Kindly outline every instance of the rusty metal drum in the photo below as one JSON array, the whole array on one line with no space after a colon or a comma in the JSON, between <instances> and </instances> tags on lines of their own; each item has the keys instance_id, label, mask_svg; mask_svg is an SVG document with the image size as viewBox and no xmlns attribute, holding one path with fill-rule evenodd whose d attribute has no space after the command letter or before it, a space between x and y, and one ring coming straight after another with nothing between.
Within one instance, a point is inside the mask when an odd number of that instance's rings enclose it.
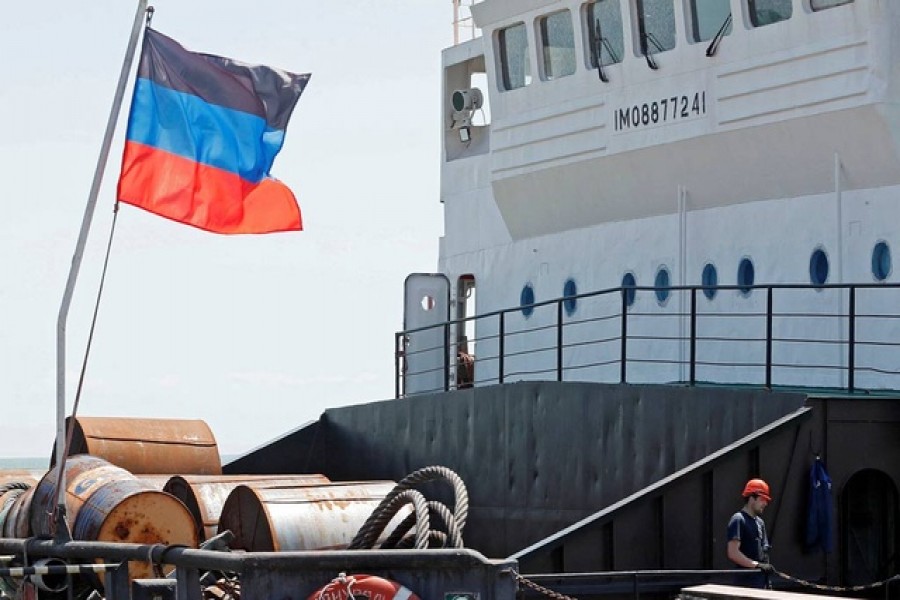
<instances>
[{"instance_id":1,"label":"rusty metal drum","mask_svg":"<svg viewBox=\"0 0 900 600\"><path fill-rule=\"evenodd\" d=\"M76 418L69 455L89 454L100 457L134 474L190 474L213 475L221 474L221 462L216 441L208 425L201 420L120 418L114 417L86 417L80 416Z\"/></svg>"},{"instance_id":2,"label":"rusty metal drum","mask_svg":"<svg viewBox=\"0 0 900 600\"><path fill-rule=\"evenodd\" d=\"M231 530L235 537L232 548L254 551L283 551L341 549L346 548L360 528L382 500L396 486L392 481L378 482L343 482L317 486L281 487L258 489L243 485L236 487L225 502L219 521L218 531ZM388 526L388 532L411 511L411 507L405 506Z\"/></svg>"},{"instance_id":3,"label":"rusty metal drum","mask_svg":"<svg viewBox=\"0 0 900 600\"><path fill-rule=\"evenodd\" d=\"M211 476L195 475L175 476L168 480L163 490L171 494L183 502L194 518L198 526L198 531L201 541L208 539L216 535L220 515L227 497L236 486L245 485L257 489L276 487L287 487L317 485L329 483L329 479L321 474L301 474L297 475L225 475Z\"/></svg>"},{"instance_id":4,"label":"rusty metal drum","mask_svg":"<svg viewBox=\"0 0 900 600\"><path fill-rule=\"evenodd\" d=\"M88 455L68 457L66 464L66 511L74 539L147 544L174 544L196 547L198 542L193 519L187 509L179 500L100 458ZM50 535L51 512L56 503L57 468L52 468L36 487L31 504L31 524L34 535ZM146 563L131 562L129 572L132 578L152 576L151 566Z\"/></svg>"}]
</instances>

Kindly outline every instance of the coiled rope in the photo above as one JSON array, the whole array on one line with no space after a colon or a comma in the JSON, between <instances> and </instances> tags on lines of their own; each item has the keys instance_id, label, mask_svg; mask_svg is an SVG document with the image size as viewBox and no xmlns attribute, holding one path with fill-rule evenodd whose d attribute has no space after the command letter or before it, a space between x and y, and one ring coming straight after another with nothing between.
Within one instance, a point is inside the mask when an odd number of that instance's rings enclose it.
<instances>
[{"instance_id":1,"label":"coiled rope","mask_svg":"<svg viewBox=\"0 0 900 600\"><path fill-rule=\"evenodd\" d=\"M458 475L448 468L440 466L430 466L418 470L402 479L373 512L350 543L348 549L373 549L379 537L401 508L408 504L413 504L413 513L407 516L383 542L380 548L413 548L418 549L443 547L463 548L462 534L468 514L468 494L464 483ZM440 502L426 500L422 493L411 488L415 485L443 479L452 485L454 494L454 507L453 512ZM443 526L446 531L432 528L432 521ZM415 534L407 534L414 526Z\"/></svg>"}]
</instances>

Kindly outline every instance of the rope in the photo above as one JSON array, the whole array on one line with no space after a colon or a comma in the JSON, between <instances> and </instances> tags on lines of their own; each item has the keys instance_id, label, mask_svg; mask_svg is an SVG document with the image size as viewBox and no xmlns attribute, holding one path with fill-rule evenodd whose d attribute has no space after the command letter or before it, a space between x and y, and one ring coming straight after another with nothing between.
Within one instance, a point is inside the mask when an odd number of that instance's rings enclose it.
<instances>
[{"instance_id":1,"label":"rope","mask_svg":"<svg viewBox=\"0 0 900 600\"><path fill-rule=\"evenodd\" d=\"M407 532L416 525L414 548L446 547L463 548L462 534L468 514L468 495L464 482L455 472L443 466L430 466L418 470L402 479L381 502L362 526L347 549L364 549L373 548L378 538L403 505L413 503L415 513L406 517L383 543L382 548L399 547L406 543L405 538ZM410 489L414 485L440 479L446 480L452 485L454 493L454 509L452 513L447 507L436 501L426 501L420 493ZM442 536L432 536L429 513L439 517L449 531ZM439 546L431 546L432 542ZM419 497L422 501L420 506Z\"/></svg>"},{"instance_id":2,"label":"rope","mask_svg":"<svg viewBox=\"0 0 900 600\"><path fill-rule=\"evenodd\" d=\"M413 547L417 549L423 549L428 547L429 516L427 502L424 496L416 490L407 489L400 492L387 503L384 508L384 514L392 517L406 504L413 504L414 512L405 519L401 525L406 524L405 528L398 535L405 534L415 523L416 527L415 541ZM373 529L369 534L375 538L368 542L371 547L388 523L384 522L383 526ZM389 548L386 541L381 547Z\"/></svg>"},{"instance_id":3,"label":"rope","mask_svg":"<svg viewBox=\"0 0 900 600\"><path fill-rule=\"evenodd\" d=\"M462 534L452 514L446 506L436 501L427 501L429 515L440 517L448 530L449 534L439 531L430 531L429 541L435 542L437 547L463 548ZM381 545L383 549L407 547L414 547L411 543L407 545L407 538L406 534L416 522L417 518L415 514L410 514L401 522Z\"/></svg>"},{"instance_id":4,"label":"rope","mask_svg":"<svg viewBox=\"0 0 900 600\"><path fill-rule=\"evenodd\" d=\"M10 482L0 486L0 494L13 490L26 490L33 486L32 484L25 482Z\"/></svg>"},{"instance_id":5,"label":"rope","mask_svg":"<svg viewBox=\"0 0 900 600\"><path fill-rule=\"evenodd\" d=\"M326 593L331 587L338 585L346 587L346 598L351 599L355 598L354 593L353 586L356 582L355 578L351 575L349 577L346 573L342 572L335 578L329 584L322 588L317 597L317 600L323 600L323 598L327 598ZM338 592L337 596L340 597L340 593Z\"/></svg>"}]
</instances>

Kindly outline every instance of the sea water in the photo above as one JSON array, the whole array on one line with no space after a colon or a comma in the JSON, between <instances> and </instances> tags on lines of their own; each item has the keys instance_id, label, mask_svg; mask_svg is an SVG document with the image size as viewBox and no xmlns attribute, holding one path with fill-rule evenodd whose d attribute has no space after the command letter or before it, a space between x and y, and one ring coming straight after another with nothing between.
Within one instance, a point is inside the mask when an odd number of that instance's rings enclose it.
<instances>
[{"instance_id":1,"label":"sea water","mask_svg":"<svg viewBox=\"0 0 900 600\"><path fill-rule=\"evenodd\" d=\"M0 470L20 469L27 470L47 470L51 461L49 457L30 457L8 458L0 458ZM223 454L220 459L223 466L237 458L240 455L234 454Z\"/></svg>"},{"instance_id":2,"label":"sea water","mask_svg":"<svg viewBox=\"0 0 900 600\"><path fill-rule=\"evenodd\" d=\"M0 470L16 469L35 470L45 470L49 468L49 456L45 457L30 457L8 458L0 458Z\"/></svg>"}]
</instances>

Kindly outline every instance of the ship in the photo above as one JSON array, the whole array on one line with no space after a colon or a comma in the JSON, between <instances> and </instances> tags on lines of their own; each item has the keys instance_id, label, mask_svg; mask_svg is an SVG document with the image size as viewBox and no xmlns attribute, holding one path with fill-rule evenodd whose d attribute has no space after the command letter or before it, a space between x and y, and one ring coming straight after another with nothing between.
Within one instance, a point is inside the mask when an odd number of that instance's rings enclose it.
<instances>
[{"instance_id":1,"label":"ship","mask_svg":"<svg viewBox=\"0 0 900 600\"><path fill-rule=\"evenodd\" d=\"M398 481L435 464L454 472L468 485L465 548L217 554L205 550L92 546L95 556L178 564L178 593L197 598L198 569L241 572L245 597L305 598L341 572L375 572L424 598L600 597L703 597L702 584L753 585L758 572L736 568L726 557L726 527L748 479L763 478L771 485L773 500L766 511L775 589L891 598L900 592L900 290L891 252L900 242L900 72L900 6L887 0L488 0L476 3L456 0L457 24L468 33L442 53L440 197L445 223L435 273L410 273L403 285L404 321L394 340L395 397L332 410L223 466L230 475L321 474L333 482ZM40 539L23 548L65 558L85 555L81 546ZM3 551L22 552L23 541L3 540ZM120 574L115 595L130 593ZM438 489L436 495L452 506L453 495Z\"/></svg>"}]
</instances>

